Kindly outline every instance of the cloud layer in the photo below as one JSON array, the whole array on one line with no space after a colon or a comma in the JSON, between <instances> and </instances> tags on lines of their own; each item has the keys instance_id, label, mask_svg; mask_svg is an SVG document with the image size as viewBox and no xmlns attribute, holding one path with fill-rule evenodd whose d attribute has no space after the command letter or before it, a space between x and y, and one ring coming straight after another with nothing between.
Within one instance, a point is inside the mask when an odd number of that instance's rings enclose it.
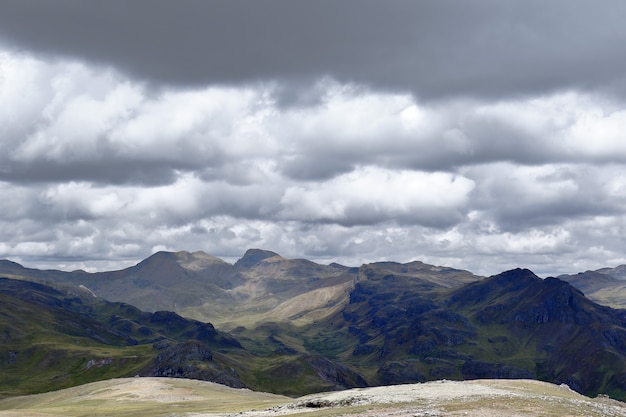
<instances>
[{"instance_id":1,"label":"cloud layer","mask_svg":"<svg viewBox=\"0 0 626 417\"><path fill-rule=\"evenodd\" d=\"M376 0L325 0L303 3L280 0L211 2L184 1L175 3L165 0L111 1L87 5L68 0L50 0L36 5L18 0L6 0L0 15L0 33L9 41L41 53L80 58L98 64L110 65L141 79L160 84L197 87L215 83L236 85L256 80L278 80L295 83L330 76L342 83L364 84L380 89L411 91L423 98L435 99L461 96L503 98L518 94L538 94L566 89L600 89L621 95L625 93L626 59L620 51L626 40L626 29L622 23L626 15L626 4L618 0L595 2L560 0L551 1L531 0L521 3L514 0L441 1L429 0L417 2L394 0L382 5Z\"/></svg>"},{"instance_id":2,"label":"cloud layer","mask_svg":"<svg viewBox=\"0 0 626 417\"><path fill-rule=\"evenodd\" d=\"M159 250L202 250L234 261L249 247L267 248L288 256L354 265L384 259L403 261L418 259L489 274L520 265L548 275L625 264L626 153L625 60L620 52L626 33L621 21L626 8L621 2L606 2L610 9L581 2L575 11L570 2L419 2L393 2L386 8L375 2L188 2L174 8L171 2L127 3L106 2L88 8L73 1L45 1L36 15L25 2L6 2L0 23L0 256L43 267L101 269L123 267Z\"/></svg>"}]
</instances>

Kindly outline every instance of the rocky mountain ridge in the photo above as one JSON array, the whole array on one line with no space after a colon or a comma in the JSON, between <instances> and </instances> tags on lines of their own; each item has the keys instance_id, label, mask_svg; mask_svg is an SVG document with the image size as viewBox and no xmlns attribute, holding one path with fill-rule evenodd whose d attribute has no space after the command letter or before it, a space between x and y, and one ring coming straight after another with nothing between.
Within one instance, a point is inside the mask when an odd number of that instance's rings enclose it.
<instances>
[{"instance_id":1,"label":"rocky mountain ridge","mask_svg":"<svg viewBox=\"0 0 626 417\"><path fill-rule=\"evenodd\" d=\"M144 368L132 370L141 375L182 376L222 381L289 395L362 386L411 383L437 379L530 378L565 384L587 395L606 393L616 398L626 398L626 312L597 304L567 282L556 278L541 279L528 270L518 269L485 278L461 270L425 264L417 261L408 263L379 262L355 268L338 265L319 265L304 259L286 259L271 251L250 250L234 265L200 252L160 252L126 270L94 274L31 270L9 262L0 262L0 275L48 283L84 298L110 297L125 309L124 319L106 321L118 332L125 328L150 333L150 326L139 318L147 314L176 322L182 316L216 324L226 339L237 341L229 346L203 348L200 334L176 333L175 343L161 342L144 351ZM176 316L162 311L144 314L130 303L145 302L144 306L177 312Z\"/></svg>"},{"instance_id":2,"label":"rocky mountain ridge","mask_svg":"<svg viewBox=\"0 0 626 417\"><path fill-rule=\"evenodd\" d=\"M259 321L282 314L287 314L289 318L297 317L302 322L307 321L307 312L313 313L309 321L316 320L324 315L324 309L329 309L345 300L346 291L358 277L359 268L352 268L336 264L322 265L303 259L286 259L274 252L258 249L250 249L234 265L202 252L158 252L132 267L117 271L90 273L79 271L70 272L30 269L9 261L0 261L0 275L29 279L55 286L63 285L83 286L104 299L131 304L145 311L170 310L197 319L232 328L251 319ZM465 271L431 266L418 262L403 264L386 262L377 264L375 268L404 269L404 274L427 276L443 285L456 285L482 278ZM307 302L292 302L299 296L307 297ZM318 299L314 305L308 305Z\"/></svg>"},{"instance_id":3,"label":"rocky mountain ridge","mask_svg":"<svg viewBox=\"0 0 626 417\"><path fill-rule=\"evenodd\" d=\"M585 293L587 297L601 304L608 305L617 308L626 308L626 265L620 265L614 268L603 268L593 271L589 271L568 275L560 275L558 278L568 282Z\"/></svg>"}]
</instances>

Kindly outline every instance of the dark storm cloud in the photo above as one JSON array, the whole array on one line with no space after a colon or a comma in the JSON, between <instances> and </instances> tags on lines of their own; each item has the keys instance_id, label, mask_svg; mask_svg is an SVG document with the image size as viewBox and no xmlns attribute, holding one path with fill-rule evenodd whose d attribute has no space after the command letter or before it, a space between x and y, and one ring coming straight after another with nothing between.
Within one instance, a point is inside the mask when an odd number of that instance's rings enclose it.
<instances>
[{"instance_id":1,"label":"dark storm cloud","mask_svg":"<svg viewBox=\"0 0 626 417\"><path fill-rule=\"evenodd\" d=\"M605 0L597 2L484 0L476 1L347 1L327 0L308 2L278 1L131 1L84 2L69 0L26 1L9 0L2 3L0 17L0 34L19 48L26 48L47 54L78 58L116 67L140 79L173 85L235 84L263 80L291 80L294 86L327 75L341 82L352 82L399 91L411 91L421 98L466 96L492 98L548 92L574 88L599 89L626 95L626 59L622 53L626 38L626 2Z\"/></svg>"},{"instance_id":2,"label":"dark storm cloud","mask_svg":"<svg viewBox=\"0 0 626 417\"><path fill-rule=\"evenodd\" d=\"M626 204L626 198L619 187L615 187L613 181L622 182L619 178L622 167L614 165L600 168L584 164L580 165L548 165L532 167L522 167L511 164L496 164L492 165L472 167L464 171L465 175L481 185L475 189L472 197L473 207L491 217L501 230L515 232L529 228L561 225L567 220L591 218L598 216L608 217L617 216L622 213Z\"/></svg>"},{"instance_id":3,"label":"dark storm cloud","mask_svg":"<svg viewBox=\"0 0 626 417\"><path fill-rule=\"evenodd\" d=\"M42 182L52 183L72 181L77 179L104 184L143 184L147 186L153 186L175 182L176 176L175 170L188 170L193 167L180 161L150 161L142 163L135 161L121 161L117 159L104 157L98 160L89 160L72 163L57 163L37 161L33 164L13 164L0 168L0 181L9 181L17 183Z\"/></svg>"}]
</instances>

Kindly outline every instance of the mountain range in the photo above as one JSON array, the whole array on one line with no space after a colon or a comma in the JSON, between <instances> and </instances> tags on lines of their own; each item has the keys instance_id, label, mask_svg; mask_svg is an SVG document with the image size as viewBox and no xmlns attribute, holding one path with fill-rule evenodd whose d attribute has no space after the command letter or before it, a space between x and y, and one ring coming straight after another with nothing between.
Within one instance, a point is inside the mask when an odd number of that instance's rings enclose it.
<instances>
[{"instance_id":1,"label":"mountain range","mask_svg":"<svg viewBox=\"0 0 626 417\"><path fill-rule=\"evenodd\" d=\"M4 397L66 387L109 378L136 375L194 378L293 396L322 391L374 385L402 384L441 379L528 378L566 385L589 396L605 393L616 399L626 399L626 313L618 289L626 283L626 266L543 280L528 270L516 269L486 278L463 270L414 262L407 263L381 262L352 267L336 264L322 265L303 259L286 259L271 251L250 249L234 265L202 252L159 252L132 267L118 271L94 273L30 269L10 261L0 261L0 360L6 364L0 370L0 395Z\"/></svg>"},{"instance_id":2,"label":"mountain range","mask_svg":"<svg viewBox=\"0 0 626 417\"><path fill-rule=\"evenodd\" d=\"M570 275L560 275L558 278L568 282L585 293L587 297L601 304L608 305L617 308L626 308L626 265L621 265L614 268L604 268L593 271L588 271Z\"/></svg>"}]
</instances>

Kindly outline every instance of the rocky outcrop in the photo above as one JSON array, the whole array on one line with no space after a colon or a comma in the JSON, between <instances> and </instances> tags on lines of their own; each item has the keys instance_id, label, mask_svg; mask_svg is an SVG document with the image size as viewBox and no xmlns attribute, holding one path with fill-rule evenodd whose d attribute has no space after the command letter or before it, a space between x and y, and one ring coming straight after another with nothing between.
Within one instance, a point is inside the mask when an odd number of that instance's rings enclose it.
<instances>
[{"instance_id":1,"label":"rocky outcrop","mask_svg":"<svg viewBox=\"0 0 626 417\"><path fill-rule=\"evenodd\" d=\"M461 367L461 374L463 379L532 379L537 377L533 373L527 370L504 364L472 360L464 363Z\"/></svg>"},{"instance_id":2,"label":"rocky outcrop","mask_svg":"<svg viewBox=\"0 0 626 417\"><path fill-rule=\"evenodd\" d=\"M280 365L268 370L265 376L274 380L289 381L294 381L307 379L315 391L332 391L358 387L365 387L369 385L364 377L360 374L344 365L318 355L308 354L302 354L280 364Z\"/></svg>"},{"instance_id":3,"label":"rocky outcrop","mask_svg":"<svg viewBox=\"0 0 626 417\"><path fill-rule=\"evenodd\" d=\"M181 378L196 379L214 382L236 388L242 388L246 387L234 370L223 366L213 358L213 354L207 345L197 341L190 341L172 345L162 350L143 371L139 372L141 376L147 376ZM154 346L158 348L161 346Z\"/></svg>"},{"instance_id":4,"label":"rocky outcrop","mask_svg":"<svg viewBox=\"0 0 626 417\"><path fill-rule=\"evenodd\" d=\"M271 251L258 249L248 249L242 258L238 260L235 264L236 267L245 268L250 268L256 265L263 260L271 257L280 256L276 253Z\"/></svg>"},{"instance_id":5,"label":"rocky outcrop","mask_svg":"<svg viewBox=\"0 0 626 417\"><path fill-rule=\"evenodd\" d=\"M217 331L212 324L184 318L174 312L164 311L152 313L149 320L149 324L164 326L167 331L172 334L179 334L183 340L193 339L208 344L216 344L222 347L233 347L240 348L241 346L237 340L226 334Z\"/></svg>"},{"instance_id":6,"label":"rocky outcrop","mask_svg":"<svg viewBox=\"0 0 626 417\"><path fill-rule=\"evenodd\" d=\"M406 361L393 361L385 363L377 372L378 380L381 385L393 385L409 383L426 382L427 378L419 369L419 364L415 361L408 360Z\"/></svg>"},{"instance_id":7,"label":"rocky outcrop","mask_svg":"<svg viewBox=\"0 0 626 417\"><path fill-rule=\"evenodd\" d=\"M307 364L313 369L314 369L320 378L329 383L332 384L333 390L339 390L357 387L366 387L368 384L364 377L358 373L341 364L337 363L318 355L306 355L305 359Z\"/></svg>"}]
</instances>

